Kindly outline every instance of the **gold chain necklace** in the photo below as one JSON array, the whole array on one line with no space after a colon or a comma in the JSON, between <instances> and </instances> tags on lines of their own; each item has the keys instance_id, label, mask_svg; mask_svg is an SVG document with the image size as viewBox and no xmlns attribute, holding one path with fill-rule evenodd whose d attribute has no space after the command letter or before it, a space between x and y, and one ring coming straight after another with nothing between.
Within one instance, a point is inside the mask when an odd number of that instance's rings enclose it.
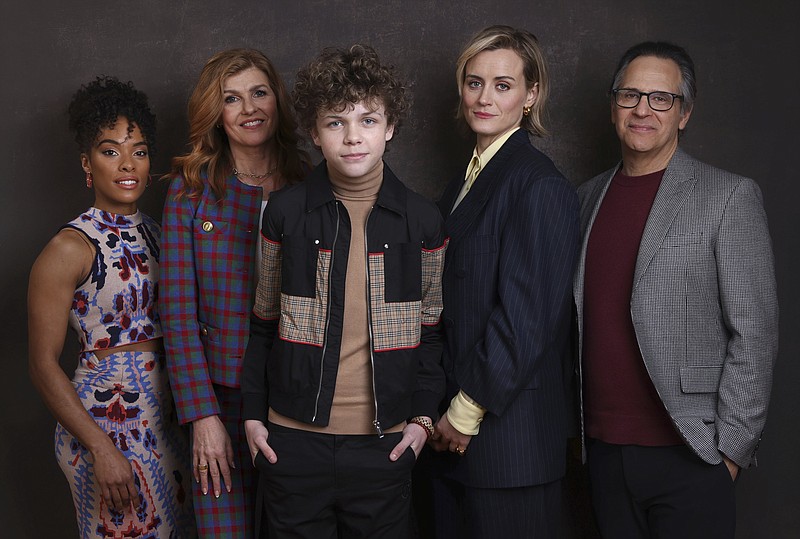
<instances>
[{"instance_id":1,"label":"gold chain necklace","mask_svg":"<svg viewBox=\"0 0 800 539\"><path fill-rule=\"evenodd\" d=\"M233 170L233 174L239 178L248 178L256 180L256 185L262 185L266 179L270 176L275 172L276 168L270 170L263 174L257 174L242 172L238 171L234 166Z\"/></svg>"}]
</instances>

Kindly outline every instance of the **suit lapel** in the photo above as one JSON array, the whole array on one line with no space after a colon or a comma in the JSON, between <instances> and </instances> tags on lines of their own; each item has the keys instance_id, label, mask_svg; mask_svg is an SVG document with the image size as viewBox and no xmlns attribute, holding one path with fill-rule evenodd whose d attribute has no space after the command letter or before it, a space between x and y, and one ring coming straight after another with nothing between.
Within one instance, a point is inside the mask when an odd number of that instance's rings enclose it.
<instances>
[{"instance_id":1,"label":"suit lapel","mask_svg":"<svg viewBox=\"0 0 800 539\"><path fill-rule=\"evenodd\" d=\"M617 166L607 172L605 177L595 185L587 195L584 201L581 201L581 227L582 239L581 250L575 277L573 290L577 307L582 313L583 290L586 256L590 232L602 201L619 166Z\"/></svg>"},{"instance_id":2,"label":"suit lapel","mask_svg":"<svg viewBox=\"0 0 800 539\"><path fill-rule=\"evenodd\" d=\"M466 166L460 173L449 182L437 204L444 220L448 219L456 199L464 183L464 179L466 174Z\"/></svg>"},{"instance_id":3,"label":"suit lapel","mask_svg":"<svg viewBox=\"0 0 800 539\"><path fill-rule=\"evenodd\" d=\"M469 192L454 211L449 212L463 185L463 181L466 170L449 185L442 199L442 205L448 208L447 213L443 213L448 233L451 238L451 244L457 242L469 229L472 222L477 218L495 190L497 182L502 180L507 162L516 150L523 144L529 143L527 132L521 129L512 135L479 174Z\"/></svg>"},{"instance_id":4,"label":"suit lapel","mask_svg":"<svg viewBox=\"0 0 800 539\"><path fill-rule=\"evenodd\" d=\"M678 212L693 190L696 180L693 159L686 154L678 148L665 172L647 221L640 244L634 275L633 285L634 291L658 249L660 248Z\"/></svg>"}]
</instances>

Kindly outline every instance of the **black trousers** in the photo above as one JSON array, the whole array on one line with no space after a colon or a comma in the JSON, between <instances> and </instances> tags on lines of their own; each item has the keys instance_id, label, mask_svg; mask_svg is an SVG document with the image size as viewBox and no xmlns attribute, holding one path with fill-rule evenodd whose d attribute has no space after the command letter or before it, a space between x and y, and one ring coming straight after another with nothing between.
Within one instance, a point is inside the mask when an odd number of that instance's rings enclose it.
<instances>
[{"instance_id":1,"label":"black trousers","mask_svg":"<svg viewBox=\"0 0 800 539\"><path fill-rule=\"evenodd\" d=\"M701 460L686 446L652 447L608 444L597 440L590 440L588 444L588 463L594 511L602 537L609 539L673 539L734 539L736 521L734 483L725 464L711 465Z\"/></svg>"},{"instance_id":2,"label":"black trousers","mask_svg":"<svg viewBox=\"0 0 800 539\"><path fill-rule=\"evenodd\" d=\"M421 466L415 472L415 507L419 529L419 536L424 539L538 539L558 539L563 537L562 522L562 484L560 480L541 485L507 488L478 488L468 487L440 473L438 458L460 458L455 456L432 454L427 447L421 458Z\"/></svg>"},{"instance_id":3,"label":"black trousers","mask_svg":"<svg viewBox=\"0 0 800 539\"><path fill-rule=\"evenodd\" d=\"M260 452L256 459L261 479L261 488L270 539L331 539L342 538L407 539L409 535L411 472L416 459L410 447L395 463L389 460L390 450L401 440L401 433L386 434L382 439L375 435L335 435L314 433L270 424L268 441L278 456L278 461L271 465Z\"/></svg>"}]
</instances>

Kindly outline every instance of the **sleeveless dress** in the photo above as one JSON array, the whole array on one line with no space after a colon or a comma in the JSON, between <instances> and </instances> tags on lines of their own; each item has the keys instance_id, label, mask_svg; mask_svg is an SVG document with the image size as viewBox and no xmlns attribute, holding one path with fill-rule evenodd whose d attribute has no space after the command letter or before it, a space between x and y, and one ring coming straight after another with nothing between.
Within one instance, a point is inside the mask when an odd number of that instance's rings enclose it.
<instances>
[{"instance_id":1,"label":"sleeveless dress","mask_svg":"<svg viewBox=\"0 0 800 539\"><path fill-rule=\"evenodd\" d=\"M132 464L141 504L139 510L116 511L106 505L94 476L91 453L59 423L55 429L55 450L58 463L69 481L76 510L79 533L82 538L196 538L191 498L191 478L188 445L185 435L178 425L168 381L163 352L119 351L99 360L93 352L162 337L161 327L156 309L160 228L155 221L140 212L126 217L91 208L65 226L84 234L96 248L96 255L89 275L75 291L69 322L79 337L83 348L72 382L87 411Z\"/></svg>"}]
</instances>

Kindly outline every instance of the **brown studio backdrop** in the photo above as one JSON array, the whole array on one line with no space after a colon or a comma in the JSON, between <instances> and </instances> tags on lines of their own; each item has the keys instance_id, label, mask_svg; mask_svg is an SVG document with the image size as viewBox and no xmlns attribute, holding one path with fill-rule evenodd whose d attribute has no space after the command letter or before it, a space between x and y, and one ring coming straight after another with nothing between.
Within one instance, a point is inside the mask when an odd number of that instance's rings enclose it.
<instances>
[{"instance_id":1,"label":"brown studio backdrop","mask_svg":"<svg viewBox=\"0 0 800 539\"><path fill-rule=\"evenodd\" d=\"M763 190L776 254L781 310L781 345L768 424L761 445L758 470L744 472L738 484L738 538L793 537L800 525L800 467L797 463L796 388L800 386L798 300L797 200L800 188L792 157L797 147L800 108L796 106L798 35L790 25L794 14L790 2L749 3L714 0L708 2L558 1L452 2L411 0L374 3L347 1L243 1L233 4L205 0L126 4L46 2L6 4L0 30L1 69L0 247L5 257L0 267L3 386L0 398L0 536L14 539L75 536L74 514L67 484L53 459L53 420L30 384L27 374L26 288L28 271L36 255L58 228L91 203L91 193L85 189L74 143L66 127L66 105L79 85L102 73L132 80L149 95L159 121L159 151L153 162L153 173L167 172L170 157L185 150L186 134L185 102L205 59L218 50L241 46L260 48L275 62L290 86L297 68L325 46L365 42L398 66L412 83L415 102L411 116L392 142L386 158L399 177L420 193L435 199L458 167L467 161L473 142L457 129L452 118L457 97L453 76L455 56L471 34L487 24L504 23L528 28L540 37L551 66L552 86L548 125L553 136L537 143L576 185L614 164L619 157L605 92L617 58L630 44L647 39L667 39L682 45L693 55L698 68L699 96L683 145L699 159L757 179ZM578 467L566 486L572 538L594 536ZM145 195L141 208L158 219L166 187L159 182ZM75 339L70 334L61 362L71 374L77 361Z\"/></svg>"}]
</instances>

